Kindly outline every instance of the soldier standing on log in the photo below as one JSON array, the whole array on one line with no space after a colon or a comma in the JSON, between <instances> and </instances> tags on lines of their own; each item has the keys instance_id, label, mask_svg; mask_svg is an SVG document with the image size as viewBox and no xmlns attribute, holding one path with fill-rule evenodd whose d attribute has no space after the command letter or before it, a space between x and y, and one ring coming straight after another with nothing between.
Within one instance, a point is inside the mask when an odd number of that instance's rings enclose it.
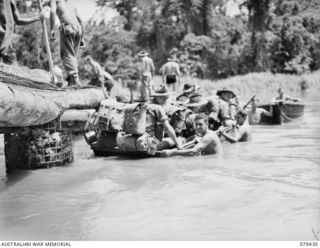
<instances>
[{"instance_id":1,"label":"soldier standing on log","mask_svg":"<svg viewBox=\"0 0 320 248\"><path fill-rule=\"evenodd\" d=\"M50 16L51 39L55 39L54 27L56 22L56 14L59 19L61 24L60 29L60 54L67 76L68 86L76 85L80 85L79 77L78 72L78 66L77 55L79 51L80 46L84 46L84 42L83 38L84 34L84 27L83 22L76 8L67 0L50 0L50 5L51 9Z\"/></svg>"},{"instance_id":2,"label":"soldier standing on log","mask_svg":"<svg viewBox=\"0 0 320 248\"><path fill-rule=\"evenodd\" d=\"M11 32L7 28L8 25L27 25L41 20L44 18L43 13L41 13L34 17L28 18L22 18L19 13L15 0L0 0L0 61L1 61L7 64L13 64L16 60L16 55L11 42L12 36L6 32ZM11 9L11 14L6 8L5 1L9 1Z\"/></svg>"}]
</instances>

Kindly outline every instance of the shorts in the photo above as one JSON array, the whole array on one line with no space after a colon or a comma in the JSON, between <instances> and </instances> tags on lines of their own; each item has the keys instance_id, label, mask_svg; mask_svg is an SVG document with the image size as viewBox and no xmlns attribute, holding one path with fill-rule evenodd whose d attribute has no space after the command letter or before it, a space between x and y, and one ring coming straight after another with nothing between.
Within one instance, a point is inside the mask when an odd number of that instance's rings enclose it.
<instances>
[{"instance_id":1,"label":"shorts","mask_svg":"<svg viewBox=\"0 0 320 248\"><path fill-rule=\"evenodd\" d=\"M166 78L166 83L169 84L173 84L177 82L176 77L175 75L167 75Z\"/></svg>"}]
</instances>

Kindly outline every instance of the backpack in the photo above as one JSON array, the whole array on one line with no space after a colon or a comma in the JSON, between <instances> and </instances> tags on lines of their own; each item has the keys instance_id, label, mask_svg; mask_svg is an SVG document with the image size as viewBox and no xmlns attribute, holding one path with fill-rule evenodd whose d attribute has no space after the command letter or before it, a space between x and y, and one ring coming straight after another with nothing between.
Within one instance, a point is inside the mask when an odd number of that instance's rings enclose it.
<instances>
[{"instance_id":1,"label":"backpack","mask_svg":"<svg viewBox=\"0 0 320 248\"><path fill-rule=\"evenodd\" d=\"M98 112L98 127L101 131L105 131L113 133L121 131L123 128L123 122L124 116L123 109L125 108L125 104L123 103L116 102L112 100L107 99L102 101Z\"/></svg>"},{"instance_id":2,"label":"backpack","mask_svg":"<svg viewBox=\"0 0 320 248\"><path fill-rule=\"evenodd\" d=\"M126 133L137 135L142 135L145 133L146 127L146 123L147 105L142 103L138 103L134 104L130 104L126 105L124 112L124 116L123 129Z\"/></svg>"}]
</instances>

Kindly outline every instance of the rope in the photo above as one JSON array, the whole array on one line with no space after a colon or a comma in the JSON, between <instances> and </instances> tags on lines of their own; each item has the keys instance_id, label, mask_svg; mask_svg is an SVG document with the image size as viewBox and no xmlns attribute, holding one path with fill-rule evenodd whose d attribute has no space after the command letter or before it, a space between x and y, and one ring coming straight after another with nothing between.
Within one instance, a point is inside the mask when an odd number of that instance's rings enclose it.
<instances>
[{"instance_id":1,"label":"rope","mask_svg":"<svg viewBox=\"0 0 320 248\"><path fill-rule=\"evenodd\" d=\"M32 75L33 72L29 69L23 68L18 66L12 65L1 64L0 67L0 80L4 82L4 83L27 87L31 88L40 89L51 90L55 90L59 89L55 86L50 84L49 83L47 78L43 78L42 75Z\"/></svg>"},{"instance_id":2,"label":"rope","mask_svg":"<svg viewBox=\"0 0 320 248\"><path fill-rule=\"evenodd\" d=\"M34 81L34 80L23 77L0 71L0 80L8 84L12 84L14 85L21 86L38 89L44 89L51 90L58 89L55 86L41 82Z\"/></svg>"}]
</instances>

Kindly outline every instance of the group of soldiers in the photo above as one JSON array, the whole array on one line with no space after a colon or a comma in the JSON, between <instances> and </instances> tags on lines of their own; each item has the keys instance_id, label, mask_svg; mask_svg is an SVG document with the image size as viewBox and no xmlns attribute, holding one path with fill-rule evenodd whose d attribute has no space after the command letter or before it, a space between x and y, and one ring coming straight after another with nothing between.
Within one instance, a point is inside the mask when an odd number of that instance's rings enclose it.
<instances>
[{"instance_id":1,"label":"group of soldiers","mask_svg":"<svg viewBox=\"0 0 320 248\"><path fill-rule=\"evenodd\" d=\"M174 92L170 90L165 84L161 84L160 86L150 93L150 100L146 102L147 106L147 110L146 133L157 138L158 142L157 150L163 156L173 156L177 155L188 156L199 154L222 154L223 150L220 140L224 139L232 143L250 141L251 139L251 128L248 122L248 113L240 107L237 97L231 89L225 88L217 91L217 95L205 99L200 93L201 89L195 85L185 84L181 95L175 97Z\"/></svg>"},{"instance_id":2,"label":"group of soldiers","mask_svg":"<svg viewBox=\"0 0 320 248\"><path fill-rule=\"evenodd\" d=\"M231 142L249 141L252 137L249 122L256 121L264 114L268 115L273 114L257 108L257 101L253 99L250 113L241 108L236 94L230 89L225 88L217 91L217 96L205 99L200 93L200 88L196 85L184 84L182 94L175 98L174 94L181 82L179 65L175 56L171 55L161 69L162 75L162 84L156 89L153 79L155 75L155 66L147 51L144 50L137 54L141 61L140 76L136 79L140 84L140 102L148 103L148 111L146 132L158 139L160 143L158 147L163 156L203 154L222 154L222 149L220 141L221 137ZM42 3L50 7L50 33L51 39L55 39L56 16L60 22L60 53L66 76L68 86L80 85L79 78L77 57L80 46L84 46L84 24L76 8L67 0L47 0ZM1 43L0 56L1 61L8 64L14 63L15 55L8 29L12 23L18 25L25 25L43 20L44 16L42 12L32 18L24 18L20 17L15 0L0 0L0 18L1 22L0 29L0 38ZM91 56L87 56L86 61L91 66L94 76L89 84L102 87L109 96L114 83L112 76L103 69ZM171 149L174 145L178 149Z\"/></svg>"},{"instance_id":3,"label":"group of soldiers","mask_svg":"<svg viewBox=\"0 0 320 248\"><path fill-rule=\"evenodd\" d=\"M202 96L200 87L198 85L184 84L182 93L176 97L175 94L180 84L180 72L179 65L175 56L171 55L160 70L162 73L162 82L157 89L153 79L155 72L155 68L152 60L146 51L141 51L138 55L141 61L140 77L134 78L140 86L140 97L136 101L147 103L147 123L146 132L150 135L157 138L159 142L157 149L164 156L204 154L222 154L221 139L225 139L233 143L238 142L251 140L251 130L248 120L248 114L246 110L241 109L237 96L231 89L225 88L217 91L217 95L206 99Z\"/></svg>"}]
</instances>

